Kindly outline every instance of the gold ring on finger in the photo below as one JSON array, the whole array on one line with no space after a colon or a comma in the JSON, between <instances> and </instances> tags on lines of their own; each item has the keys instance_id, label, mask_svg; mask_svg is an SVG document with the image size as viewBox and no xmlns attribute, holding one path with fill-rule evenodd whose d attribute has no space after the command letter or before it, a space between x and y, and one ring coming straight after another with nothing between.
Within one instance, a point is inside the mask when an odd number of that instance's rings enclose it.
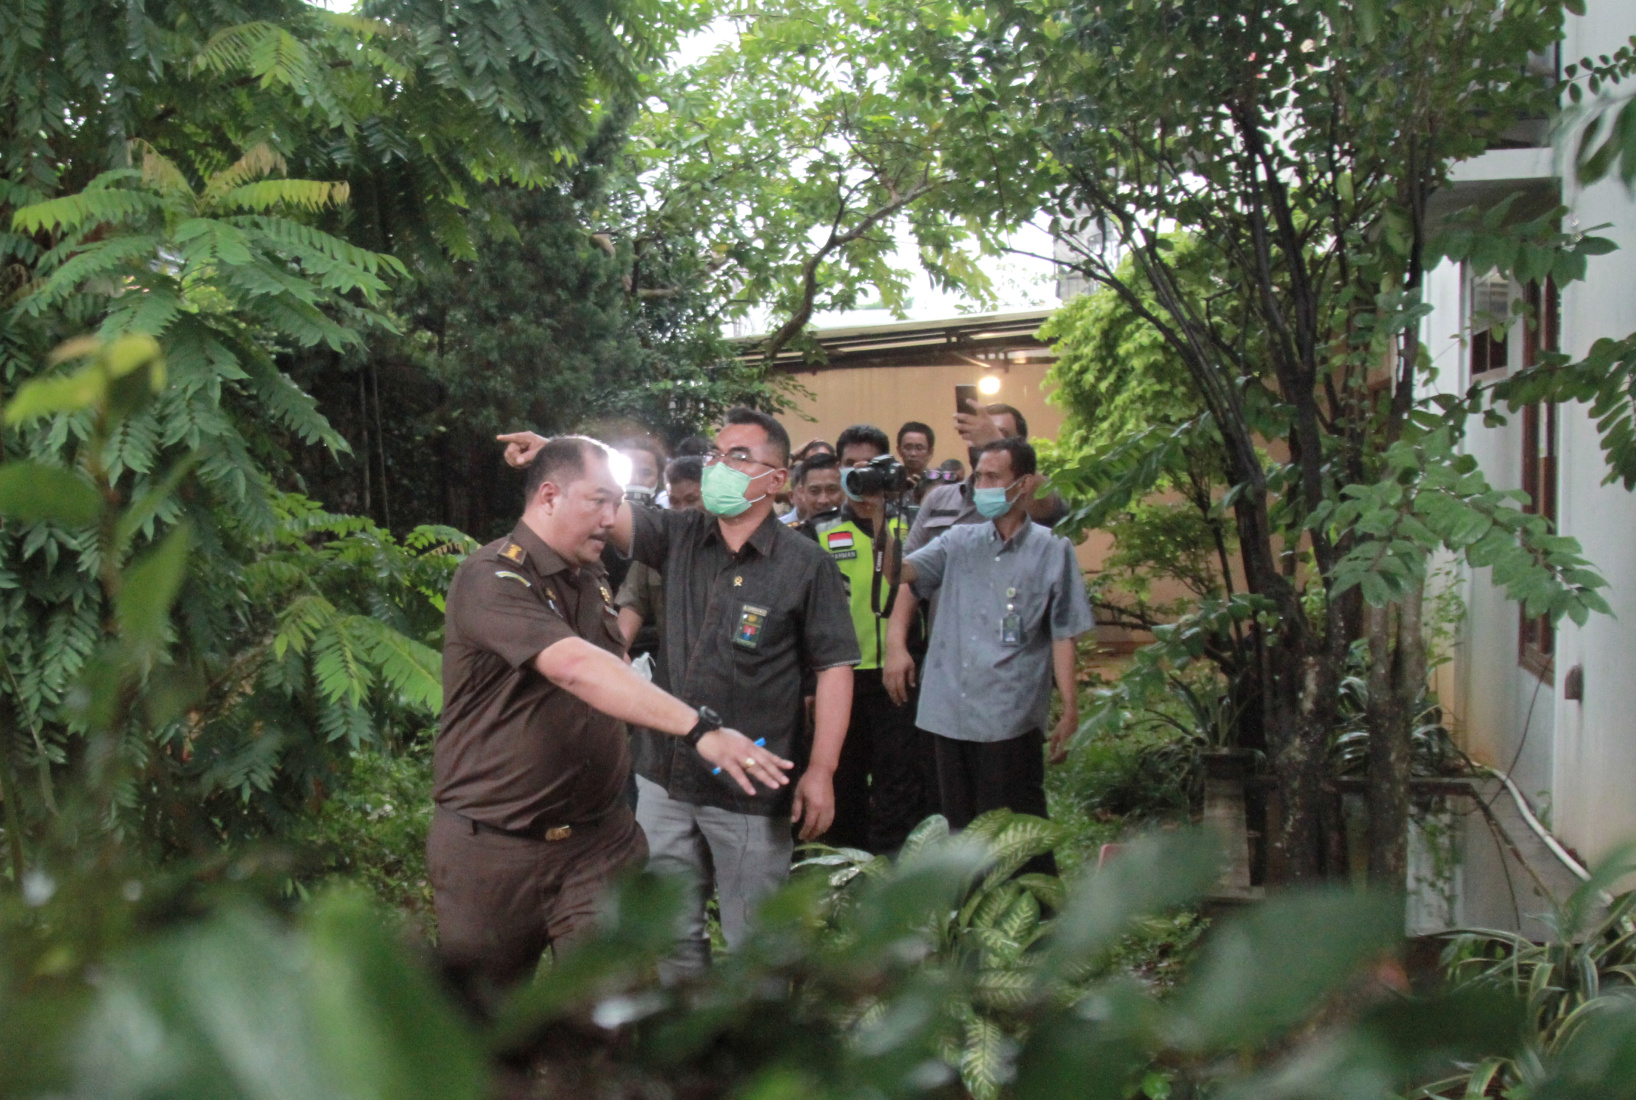
<instances>
[{"instance_id":1,"label":"gold ring on finger","mask_svg":"<svg viewBox=\"0 0 1636 1100\"><path fill-rule=\"evenodd\" d=\"M752 767L756 766L757 762L754 758L746 758L745 763L745 767Z\"/></svg>"}]
</instances>

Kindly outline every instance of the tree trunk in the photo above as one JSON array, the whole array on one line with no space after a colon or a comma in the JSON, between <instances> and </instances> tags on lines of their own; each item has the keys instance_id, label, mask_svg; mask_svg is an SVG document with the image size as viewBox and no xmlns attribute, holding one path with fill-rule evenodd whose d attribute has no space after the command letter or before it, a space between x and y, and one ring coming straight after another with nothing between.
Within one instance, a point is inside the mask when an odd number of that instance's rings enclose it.
<instances>
[{"instance_id":1,"label":"tree trunk","mask_svg":"<svg viewBox=\"0 0 1636 1100\"><path fill-rule=\"evenodd\" d=\"M1406 887L1408 826L1410 806L1411 736L1426 686L1426 658L1422 622L1423 586L1410 590L1401 603L1367 610L1365 622L1370 655L1366 719L1369 736L1367 791L1369 811L1369 879L1375 886L1401 893Z\"/></svg>"},{"instance_id":2,"label":"tree trunk","mask_svg":"<svg viewBox=\"0 0 1636 1100\"><path fill-rule=\"evenodd\" d=\"M1280 790L1281 820L1274 824L1269 842L1268 875L1269 883L1313 881L1326 873L1323 800L1327 765L1327 744L1334 717L1338 680L1322 653L1307 652L1301 643L1312 635L1302 630L1303 639L1292 639L1288 630L1282 639L1267 648L1269 669L1264 712L1272 763Z\"/></svg>"},{"instance_id":3,"label":"tree trunk","mask_svg":"<svg viewBox=\"0 0 1636 1100\"><path fill-rule=\"evenodd\" d=\"M0 728L0 802L3 806L7 849L13 873L14 889L21 891L26 867L22 842L22 814L17 795L15 775L12 770L10 756L10 738L8 732Z\"/></svg>"}]
</instances>

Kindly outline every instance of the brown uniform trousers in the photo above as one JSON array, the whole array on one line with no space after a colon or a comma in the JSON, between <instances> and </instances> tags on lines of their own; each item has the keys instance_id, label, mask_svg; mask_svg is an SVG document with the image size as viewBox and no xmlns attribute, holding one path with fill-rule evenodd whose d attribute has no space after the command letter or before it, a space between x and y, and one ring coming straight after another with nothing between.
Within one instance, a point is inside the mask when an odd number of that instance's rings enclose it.
<instances>
[{"instance_id":1,"label":"brown uniform trousers","mask_svg":"<svg viewBox=\"0 0 1636 1100\"><path fill-rule=\"evenodd\" d=\"M442 956L455 967L475 972L494 990L531 978L546 947L558 953L593 930L599 899L624 869L644 866L648 856L647 840L627 805L623 802L594 824L573 826L570 836L560 840L535 839L483 829L458 814L439 808L434 815L426 845Z\"/></svg>"}]
</instances>

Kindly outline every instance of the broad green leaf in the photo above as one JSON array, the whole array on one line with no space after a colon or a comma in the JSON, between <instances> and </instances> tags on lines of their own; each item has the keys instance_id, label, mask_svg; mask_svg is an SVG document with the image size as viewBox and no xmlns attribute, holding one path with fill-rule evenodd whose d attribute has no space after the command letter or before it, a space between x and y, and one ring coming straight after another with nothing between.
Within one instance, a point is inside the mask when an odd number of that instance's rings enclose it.
<instances>
[{"instance_id":1,"label":"broad green leaf","mask_svg":"<svg viewBox=\"0 0 1636 1100\"><path fill-rule=\"evenodd\" d=\"M97 1000L70 1054L81 1095L102 1097L251 1098L258 1100L335 1100L342 1095L305 1004L304 954L298 940L260 915L232 910L203 924L181 926L116 962L98 984Z\"/></svg>"},{"instance_id":2,"label":"broad green leaf","mask_svg":"<svg viewBox=\"0 0 1636 1100\"><path fill-rule=\"evenodd\" d=\"M122 554L134 535L145 527L172 496L185 478L205 456L199 452L194 452L181 458L157 483L149 485L123 512L116 523L112 540L112 550L116 556Z\"/></svg>"},{"instance_id":3,"label":"broad green leaf","mask_svg":"<svg viewBox=\"0 0 1636 1100\"><path fill-rule=\"evenodd\" d=\"M1053 924L1053 938L1040 973L1042 978L1090 961L1127 933L1136 918L1156 914L1199 898L1221 874L1219 845L1198 829L1166 833L1149 833L1122 847L1100 870L1083 878L1071 893L1065 909Z\"/></svg>"},{"instance_id":4,"label":"broad green leaf","mask_svg":"<svg viewBox=\"0 0 1636 1100\"><path fill-rule=\"evenodd\" d=\"M1002 1086L1012 1078L1011 1057L1016 1047L996 1022L974 1014L967 1022L964 1046L960 1066L962 1080L974 1100L996 1100Z\"/></svg>"},{"instance_id":5,"label":"broad green leaf","mask_svg":"<svg viewBox=\"0 0 1636 1100\"><path fill-rule=\"evenodd\" d=\"M127 415L165 387L165 368L156 342L147 335L130 335L106 344L95 340L77 340L64 345L53 359L60 360L91 356L93 361L71 374L36 378L24 384L5 408L4 422L15 427L57 413L74 412L103 403L116 418Z\"/></svg>"},{"instance_id":6,"label":"broad green leaf","mask_svg":"<svg viewBox=\"0 0 1636 1100\"><path fill-rule=\"evenodd\" d=\"M1403 913L1401 900L1340 890L1317 890L1284 894L1213 930L1210 944L1178 1002L1177 1040L1183 1047L1200 1050L1248 1049L1301 1022L1326 997L1403 938Z\"/></svg>"},{"instance_id":7,"label":"broad green leaf","mask_svg":"<svg viewBox=\"0 0 1636 1100\"><path fill-rule=\"evenodd\" d=\"M164 637L171 606L184 578L191 535L190 526L184 522L178 524L155 546L126 570L116 601L116 615L122 639L138 649L157 646Z\"/></svg>"},{"instance_id":8,"label":"broad green leaf","mask_svg":"<svg viewBox=\"0 0 1636 1100\"><path fill-rule=\"evenodd\" d=\"M426 972L403 949L385 927L389 918L356 892L327 895L314 906L307 921L312 954L308 998L316 1033L336 1077L346 1083L348 1095L363 1100L473 1100L487 1092L487 1077L476 1035Z\"/></svg>"},{"instance_id":9,"label":"broad green leaf","mask_svg":"<svg viewBox=\"0 0 1636 1100\"><path fill-rule=\"evenodd\" d=\"M69 469L26 461L17 461L0 465L0 515L24 522L52 520L71 527L90 525L101 514L103 502L95 488L83 477Z\"/></svg>"},{"instance_id":10,"label":"broad green leaf","mask_svg":"<svg viewBox=\"0 0 1636 1100\"><path fill-rule=\"evenodd\" d=\"M1126 981L1096 989L1071 1010L1050 1014L1033 1030L1020 1056L1014 1093L1016 1100L1059 1100L1068 1096L1079 1100L1128 1100L1132 1084L1148 1065L1154 1045L1155 1004L1147 992Z\"/></svg>"},{"instance_id":11,"label":"broad green leaf","mask_svg":"<svg viewBox=\"0 0 1636 1100\"><path fill-rule=\"evenodd\" d=\"M1575 1026L1555 1058L1547 1062L1547 1079L1531 1094L1532 1100L1636 1100L1636 997L1626 991L1598 998Z\"/></svg>"},{"instance_id":12,"label":"broad green leaf","mask_svg":"<svg viewBox=\"0 0 1636 1100\"><path fill-rule=\"evenodd\" d=\"M1416 999L1393 999L1371 1009L1360 1022L1359 1031L1389 1058L1392 1076L1424 1079L1452 1071L1457 1064L1470 1064L1491 1057L1510 1057L1525 1043L1526 1005L1510 992L1471 987L1445 995Z\"/></svg>"}]
</instances>

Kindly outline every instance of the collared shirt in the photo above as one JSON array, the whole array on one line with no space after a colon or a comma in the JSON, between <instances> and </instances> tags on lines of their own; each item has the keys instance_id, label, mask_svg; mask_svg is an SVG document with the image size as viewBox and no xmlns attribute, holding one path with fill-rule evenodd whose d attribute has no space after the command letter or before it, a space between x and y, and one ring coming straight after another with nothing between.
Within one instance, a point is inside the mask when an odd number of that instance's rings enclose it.
<instances>
[{"instance_id":1,"label":"collared shirt","mask_svg":"<svg viewBox=\"0 0 1636 1100\"><path fill-rule=\"evenodd\" d=\"M963 482L937 485L926 493L904 545L904 554L911 554L921 549L953 526L979 524L988 522L976 509L971 489L971 482L969 478ZM1049 507L1035 520L1050 528L1066 515L1067 509L1059 494L1053 492L1044 499Z\"/></svg>"},{"instance_id":2,"label":"collared shirt","mask_svg":"<svg viewBox=\"0 0 1636 1100\"><path fill-rule=\"evenodd\" d=\"M799 762L803 723L802 672L857 664L859 653L841 577L826 552L769 514L735 554L727 549L716 517L702 512L633 508L633 558L658 569L664 578L664 624L659 663L667 689L691 705L713 707L727 725L753 740L764 738L767 751ZM636 737L637 773L666 789L674 800L767 816L788 812L793 786L749 796L678 738L642 730Z\"/></svg>"},{"instance_id":3,"label":"collared shirt","mask_svg":"<svg viewBox=\"0 0 1636 1100\"><path fill-rule=\"evenodd\" d=\"M952 526L983 522L983 518L976 510L966 482L939 484L928 490L923 498L904 546L904 554L911 554L921 549Z\"/></svg>"},{"instance_id":4,"label":"collared shirt","mask_svg":"<svg viewBox=\"0 0 1636 1100\"><path fill-rule=\"evenodd\" d=\"M936 734L963 741L1001 742L1047 725L1052 684L1052 641L1083 635L1095 625L1072 543L1029 521L1008 540L1002 540L994 523L956 526L907 559L915 568L914 592L923 599L941 591L941 607L933 624L921 684L917 726Z\"/></svg>"},{"instance_id":5,"label":"collared shirt","mask_svg":"<svg viewBox=\"0 0 1636 1100\"><path fill-rule=\"evenodd\" d=\"M663 627L663 583L661 575L654 569L640 562L631 562L615 598L615 609L631 609L641 618L642 625L629 647L633 654L656 652Z\"/></svg>"},{"instance_id":6,"label":"collared shirt","mask_svg":"<svg viewBox=\"0 0 1636 1100\"><path fill-rule=\"evenodd\" d=\"M630 765L623 724L546 679L532 665L539 652L566 638L579 637L610 652L624 654L610 589L600 565L571 566L521 522L510 536L476 550L456 571L447 593L443 662L444 706L434 752L434 801L445 808L497 828L522 830L590 822L608 812L622 797Z\"/></svg>"}]
</instances>

